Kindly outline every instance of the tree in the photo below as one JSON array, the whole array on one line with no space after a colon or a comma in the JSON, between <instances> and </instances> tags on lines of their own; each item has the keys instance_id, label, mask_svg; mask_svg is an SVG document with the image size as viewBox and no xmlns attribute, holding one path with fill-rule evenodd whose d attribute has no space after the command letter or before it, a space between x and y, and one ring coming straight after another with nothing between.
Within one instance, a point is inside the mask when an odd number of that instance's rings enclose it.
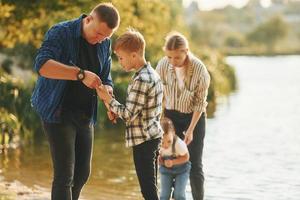
<instances>
[{"instance_id":1,"label":"tree","mask_svg":"<svg viewBox=\"0 0 300 200\"><path fill-rule=\"evenodd\" d=\"M88 13L95 5L95 1L91 0L33 0L29 3L23 0L2 0L0 4L0 49L14 49L11 51L5 51L13 54L22 55L32 60L37 49L40 45L46 31L55 23L77 17L82 13ZM181 27L181 16L179 11L181 8L181 1L163 0L164 1L154 0L150 1L146 0L141 1L137 0L112 0L112 2L119 10L121 17L121 23L117 33L114 37L118 36L129 26L141 31L147 42L146 55L151 61L156 60L162 55L161 48L163 44L163 39L167 33L173 28L177 27Z\"/></svg>"},{"instance_id":2,"label":"tree","mask_svg":"<svg viewBox=\"0 0 300 200\"><path fill-rule=\"evenodd\" d=\"M275 16L266 22L259 25L251 32L247 35L247 37L248 41L252 43L263 44L267 46L268 50L273 50L277 42L282 39L287 35L288 31L288 24L284 22L284 20L279 16Z\"/></svg>"}]
</instances>

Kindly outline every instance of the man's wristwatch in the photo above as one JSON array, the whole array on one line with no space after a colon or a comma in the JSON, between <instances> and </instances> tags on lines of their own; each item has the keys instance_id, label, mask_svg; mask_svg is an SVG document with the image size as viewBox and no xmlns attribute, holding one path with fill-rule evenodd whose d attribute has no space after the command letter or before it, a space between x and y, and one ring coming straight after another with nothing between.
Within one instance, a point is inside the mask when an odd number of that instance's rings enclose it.
<instances>
[{"instance_id":1,"label":"man's wristwatch","mask_svg":"<svg viewBox=\"0 0 300 200\"><path fill-rule=\"evenodd\" d=\"M80 68L78 73L77 74L77 79L78 81L82 81L85 77L85 75L84 70Z\"/></svg>"}]
</instances>

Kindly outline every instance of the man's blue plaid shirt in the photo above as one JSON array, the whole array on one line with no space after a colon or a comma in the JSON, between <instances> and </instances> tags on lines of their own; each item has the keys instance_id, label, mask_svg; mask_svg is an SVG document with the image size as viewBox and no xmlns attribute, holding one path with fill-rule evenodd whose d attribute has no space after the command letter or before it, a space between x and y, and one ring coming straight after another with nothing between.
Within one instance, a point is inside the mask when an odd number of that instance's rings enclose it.
<instances>
[{"instance_id":1,"label":"man's blue plaid shirt","mask_svg":"<svg viewBox=\"0 0 300 200\"><path fill-rule=\"evenodd\" d=\"M60 62L67 65L71 66L77 63L79 48L79 39L81 35L81 22L85 15L81 15L79 18L69 21L62 22L53 26L53 27L49 29L40 48L37 53L35 61L34 70L38 73L43 64L50 59ZM31 104L40 116L43 121L50 123L60 122L61 118L61 106L65 88L67 81L61 80L51 79L39 76L31 98ZM112 81L110 72L111 66L111 43L110 39L107 39L97 45L97 54L100 65L98 74L104 85L112 85ZM95 99L94 112L91 122L95 123L97 114L97 101Z\"/></svg>"}]
</instances>

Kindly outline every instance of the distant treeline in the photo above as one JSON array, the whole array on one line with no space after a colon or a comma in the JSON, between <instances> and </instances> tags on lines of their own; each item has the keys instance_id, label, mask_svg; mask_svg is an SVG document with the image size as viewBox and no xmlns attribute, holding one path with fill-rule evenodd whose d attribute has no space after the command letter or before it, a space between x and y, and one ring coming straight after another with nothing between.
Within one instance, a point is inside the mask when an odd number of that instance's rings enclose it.
<instances>
[{"instance_id":1,"label":"distant treeline","mask_svg":"<svg viewBox=\"0 0 300 200\"><path fill-rule=\"evenodd\" d=\"M229 55L242 54L251 54L260 55L265 54L269 55L276 54L300 54L300 2L298 1L274 0L270 6L265 8L260 5L259 0L250 0L246 6L240 9L229 6L222 9L207 11L199 11L195 2L186 9L185 16L186 20L191 31L191 36L196 43L200 46L208 46L219 50Z\"/></svg>"}]
</instances>

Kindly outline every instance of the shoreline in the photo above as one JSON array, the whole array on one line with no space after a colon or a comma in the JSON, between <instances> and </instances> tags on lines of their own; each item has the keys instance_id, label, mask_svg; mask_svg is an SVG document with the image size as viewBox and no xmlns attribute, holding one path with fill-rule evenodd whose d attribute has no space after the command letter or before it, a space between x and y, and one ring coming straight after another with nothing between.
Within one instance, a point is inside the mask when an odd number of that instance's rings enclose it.
<instances>
[{"instance_id":1,"label":"shoreline","mask_svg":"<svg viewBox=\"0 0 300 200\"><path fill-rule=\"evenodd\" d=\"M12 182L9 182L5 180L3 176L0 176L0 200L17 200L15 199L22 200L50 200L50 193L44 188L37 186L33 188L26 186L20 182L16 180Z\"/></svg>"},{"instance_id":2,"label":"shoreline","mask_svg":"<svg viewBox=\"0 0 300 200\"><path fill-rule=\"evenodd\" d=\"M238 53L238 52L236 53L224 52L222 53L226 56L255 56L259 57L266 56L270 57L277 56L298 56L300 55L300 51L298 52L279 52L275 53L277 52L263 53L256 53L252 52L246 53Z\"/></svg>"}]
</instances>

